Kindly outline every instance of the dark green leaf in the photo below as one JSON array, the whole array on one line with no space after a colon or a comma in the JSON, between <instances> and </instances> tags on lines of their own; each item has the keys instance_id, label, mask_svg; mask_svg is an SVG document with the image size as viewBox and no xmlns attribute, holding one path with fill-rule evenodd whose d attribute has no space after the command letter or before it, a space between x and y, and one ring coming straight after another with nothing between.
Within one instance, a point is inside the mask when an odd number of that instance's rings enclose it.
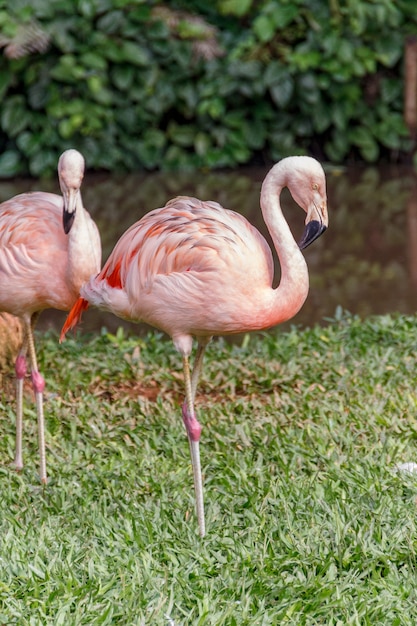
<instances>
[{"instance_id":1,"label":"dark green leaf","mask_svg":"<svg viewBox=\"0 0 417 626\"><path fill-rule=\"evenodd\" d=\"M35 134L27 131L22 133L17 137L16 142L18 147L26 156L31 157L37 152L42 150L42 134Z\"/></svg>"},{"instance_id":2,"label":"dark green leaf","mask_svg":"<svg viewBox=\"0 0 417 626\"><path fill-rule=\"evenodd\" d=\"M7 178L12 177L17 175L21 172L20 157L19 152L11 150L7 150L0 155L0 178Z\"/></svg>"},{"instance_id":3,"label":"dark green leaf","mask_svg":"<svg viewBox=\"0 0 417 626\"><path fill-rule=\"evenodd\" d=\"M176 144L182 147L189 147L193 145L196 133L194 126L190 125L179 125L173 122L168 125L167 133L169 138Z\"/></svg>"},{"instance_id":4,"label":"dark green leaf","mask_svg":"<svg viewBox=\"0 0 417 626\"><path fill-rule=\"evenodd\" d=\"M121 44L121 48L122 56L123 60L131 63L137 66L145 66L149 64L149 54L147 50L143 47L138 44L133 42L126 41Z\"/></svg>"},{"instance_id":5,"label":"dark green leaf","mask_svg":"<svg viewBox=\"0 0 417 626\"><path fill-rule=\"evenodd\" d=\"M349 135L350 139L354 145L358 147L362 155L366 161L373 162L378 158L379 154L379 149L377 143L375 139L369 130L363 127L358 127L350 130Z\"/></svg>"},{"instance_id":6,"label":"dark green leaf","mask_svg":"<svg viewBox=\"0 0 417 626\"><path fill-rule=\"evenodd\" d=\"M246 15L251 7L252 3L252 0L220 0L219 5L221 13L225 15L233 15L239 17Z\"/></svg>"},{"instance_id":7,"label":"dark green leaf","mask_svg":"<svg viewBox=\"0 0 417 626\"><path fill-rule=\"evenodd\" d=\"M282 29L288 26L299 14L299 8L296 3L290 4L276 3L271 12L270 17L273 21L277 29Z\"/></svg>"},{"instance_id":8,"label":"dark green leaf","mask_svg":"<svg viewBox=\"0 0 417 626\"><path fill-rule=\"evenodd\" d=\"M6 70L1 70L0 73L0 98L3 99L4 95L6 92L10 84L12 79L12 73Z\"/></svg>"},{"instance_id":9,"label":"dark green leaf","mask_svg":"<svg viewBox=\"0 0 417 626\"><path fill-rule=\"evenodd\" d=\"M275 25L269 16L262 14L256 18L253 25L254 32L260 41L265 43L271 40L275 33Z\"/></svg>"},{"instance_id":10,"label":"dark green leaf","mask_svg":"<svg viewBox=\"0 0 417 626\"><path fill-rule=\"evenodd\" d=\"M31 157L29 166L30 170L32 176L39 177L42 173L46 172L50 173L56 171L57 163L57 154L52 150L44 149L38 152L32 157Z\"/></svg>"},{"instance_id":11,"label":"dark green leaf","mask_svg":"<svg viewBox=\"0 0 417 626\"><path fill-rule=\"evenodd\" d=\"M99 54L95 52L86 52L79 57L79 62L80 64L99 71L105 71L107 68L107 63L106 59Z\"/></svg>"},{"instance_id":12,"label":"dark green leaf","mask_svg":"<svg viewBox=\"0 0 417 626\"><path fill-rule=\"evenodd\" d=\"M3 104L1 114L1 127L9 136L13 137L17 136L20 132L30 124L30 114L26 109L24 100L22 96L14 96L10 98Z\"/></svg>"},{"instance_id":13,"label":"dark green leaf","mask_svg":"<svg viewBox=\"0 0 417 626\"><path fill-rule=\"evenodd\" d=\"M127 65L118 65L114 67L111 73L111 77L112 81L116 88L123 91L127 91L131 86L133 82L135 74L135 68L131 66Z\"/></svg>"},{"instance_id":14,"label":"dark green leaf","mask_svg":"<svg viewBox=\"0 0 417 626\"><path fill-rule=\"evenodd\" d=\"M388 67L393 67L398 62L402 55L402 45L403 37L400 32L393 30L381 38L377 38L375 42L375 48L379 62Z\"/></svg>"},{"instance_id":15,"label":"dark green leaf","mask_svg":"<svg viewBox=\"0 0 417 626\"><path fill-rule=\"evenodd\" d=\"M280 82L273 85L270 89L270 93L273 101L278 107L283 108L287 106L290 101L293 94L294 88L294 84L293 80L290 76L286 76L288 77L282 78Z\"/></svg>"},{"instance_id":16,"label":"dark green leaf","mask_svg":"<svg viewBox=\"0 0 417 626\"><path fill-rule=\"evenodd\" d=\"M108 34L112 34L120 31L123 27L125 23L126 18L123 11L111 11L106 13L97 20L97 28L102 31Z\"/></svg>"}]
</instances>

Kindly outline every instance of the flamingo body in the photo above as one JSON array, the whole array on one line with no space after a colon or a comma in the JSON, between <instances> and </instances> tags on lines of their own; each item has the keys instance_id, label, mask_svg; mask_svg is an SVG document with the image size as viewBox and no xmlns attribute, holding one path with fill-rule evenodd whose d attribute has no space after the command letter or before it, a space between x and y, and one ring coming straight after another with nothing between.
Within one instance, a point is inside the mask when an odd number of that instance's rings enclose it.
<instances>
[{"instance_id":1,"label":"flamingo body","mask_svg":"<svg viewBox=\"0 0 417 626\"><path fill-rule=\"evenodd\" d=\"M99 235L94 223L90 216L86 214L87 223L93 239L91 255L84 252L77 256L77 267L70 267L68 263L69 236L64 233L62 222L63 206L63 198L52 193L40 192L32 192L18 195L11 199L0 204L0 282L1 286L0 301L0 309L20 317L26 313L30 314L50 308L61 310L69 310L79 295L80 287L92 274L96 274L100 267L101 252Z\"/></svg>"},{"instance_id":2,"label":"flamingo body","mask_svg":"<svg viewBox=\"0 0 417 626\"><path fill-rule=\"evenodd\" d=\"M60 338L79 321L83 310L90 304L108 310L125 319L146 322L168 333L183 357L186 394L183 417L188 434L192 453L200 532L204 536L204 520L199 453L197 448L201 427L194 414L194 399L205 346L213 335L223 335L265 329L289 319L297 313L307 297L309 285L307 265L299 247L294 240L280 207L279 199L282 188L288 186L294 198L307 214L305 235L302 244L304 248L325 230L328 222L325 177L321 165L314 159L307 157L289 157L275 165L264 180L261 193L261 206L263 215L277 251L281 265L281 281L277 288L273 289L273 257L265 238L240 214L225 209L215 202L203 202L195 198L179 197L168 202L165 207L152 211L130 227L122 236L98 276L90 279L80 290L81 297L70 312ZM188 358L191 352L193 337L197 338L199 345L192 376L189 371Z\"/></svg>"},{"instance_id":3,"label":"flamingo body","mask_svg":"<svg viewBox=\"0 0 417 626\"><path fill-rule=\"evenodd\" d=\"M269 326L276 321L270 310L270 289L273 277L273 261L270 249L262 235L239 214L225 210L218 204L211 202L204 203L194 198L179 197L172 200L163 208L151 212L133 226L122 236L97 280L92 280L83 292L91 303L109 310L126 319L146 322L163 330L175 338L183 335L204 336L235 333ZM252 291L256 284L256 294Z\"/></svg>"},{"instance_id":4,"label":"flamingo body","mask_svg":"<svg viewBox=\"0 0 417 626\"><path fill-rule=\"evenodd\" d=\"M0 204L0 310L21 317L24 326L25 340L16 362L17 390L17 438L15 464L19 469L23 466L21 446L22 396L22 385L26 370L26 352L29 351L32 380L36 396L41 454L41 480L46 483L46 466L44 457L42 392L44 387L44 381L37 368L33 334L33 328L41 311L48 308L69 310L79 296L81 285L98 272L101 264L101 244L98 229L82 204L80 188L84 173L84 160L81 154L74 150L67 150L61 155L58 166L59 180L63 196L45 192L35 192L20 194Z\"/></svg>"}]
</instances>

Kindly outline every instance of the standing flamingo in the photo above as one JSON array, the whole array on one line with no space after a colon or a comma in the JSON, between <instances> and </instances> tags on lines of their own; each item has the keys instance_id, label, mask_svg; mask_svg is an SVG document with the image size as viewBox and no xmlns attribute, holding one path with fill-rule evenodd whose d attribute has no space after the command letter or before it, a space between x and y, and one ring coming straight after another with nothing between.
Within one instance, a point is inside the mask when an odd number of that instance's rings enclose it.
<instances>
[{"instance_id":1,"label":"standing flamingo","mask_svg":"<svg viewBox=\"0 0 417 626\"><path fill-rule=\"evenodd\" d=\"M43 394L45 383L37 365L33 331L41 310L49 308L69 310L79 296L81 286L92 275L96 275L101 266L101 244L98 229L83 205L81 197L80 188L84 173L84 158L77 150L69 149L62 154L58 163L59 182L63 197L48 192L36 192L20 194L0 204L0 310L21 317L24 329L24 340L15 364L16 378L16 446L14 464L17 469L22 469L23 384L26 371L26 353L29 353L32 384L35 393L37 413L40 460L40 478L43 483L47 483L44 431Z\"/></svg>"},{"instance_id":2,"label":"standing flamingo","mask_svg":"<svg viewBox=\"0 0 417 626\"><path fill-rule=\"evenodd\" d=\"M194 401L205 348L212 336L266 329L291 318L299 311L307 296L309 285L307 266L301 251L324 232L328 224L325 174L320 164L312 157L298 156L283 159L272 168L263 182L260 201L263 216L275 246L281 266L281 280L278 288L273 289L273 256L265 239L244 217L213 202L205 202L189 197L179 197L169 201L165 207L151 211L127 230L119 240L101 272L81 288L81 296L70 312L61 333L61 338L80 321L82 312L91 304L107 310L127 320L147 322L169 334L183 359L186 398L181 410L190 445L200 536L205 534L204 510L199 448L201 426L195 416ZM280 194L285 185L307 214L304 234L299 246L294 240L280 206ZM189 365L193 337L197 337L198 345L192 373Z\"/></svg>"}]
</instances>

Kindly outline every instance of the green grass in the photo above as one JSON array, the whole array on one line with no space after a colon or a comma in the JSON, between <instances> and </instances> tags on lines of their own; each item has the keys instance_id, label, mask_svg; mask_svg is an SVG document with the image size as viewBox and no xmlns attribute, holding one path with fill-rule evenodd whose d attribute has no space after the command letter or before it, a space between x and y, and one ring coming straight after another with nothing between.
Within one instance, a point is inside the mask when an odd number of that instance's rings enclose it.
<instances>
[{"instance_id":1,"label":"green grass","mask_svg":"<svg viewBox=\"0 0 417 626\"><path fill-rule=\"evenodd\" d=\"M180 415L182 392L181 360L168 339L156 333L139 338L108 335L70 338L60 347L55 335L38 336L40 365L46 376L47 461L50 480L45 490L39 485L35 414L31 396L27 393L24 444L26 467L20 475L10 467L14 446L14 405L12 389L7 384L1 396L0 537L0 624L69 626L82 625L181 625L408 626L417 623L417 476L394 471L396 463L417 460L417 317L385 316L363 320L345 314L322 328L282 331L259 337L244 337L238 345L215 340L209 348L197 401L203 428L202 451L208 535L202 541L197 534L188 446Z\"/></svg>"}]
</instances>

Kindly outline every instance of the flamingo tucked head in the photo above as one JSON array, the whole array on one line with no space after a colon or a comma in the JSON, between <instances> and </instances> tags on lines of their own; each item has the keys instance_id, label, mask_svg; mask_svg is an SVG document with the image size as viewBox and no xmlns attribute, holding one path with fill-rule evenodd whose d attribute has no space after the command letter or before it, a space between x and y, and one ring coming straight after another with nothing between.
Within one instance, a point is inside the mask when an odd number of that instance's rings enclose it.
<instances>
[{"instance_id":1,"label":"flamingo tucked head","mask_svg":"<svg viewBox=\"0 0 417 626\"><path fill-rule=\"evenodd\" d=\"M67 235L71 229L74 220L76 209L78 199L80 195L80 188L84 176L85 164L83 156L77 150L69 149L64 152L61 156L58 163L58 169L59 181L64 201L63 223L64 231Z\"/></svg>"}]
</instances>

